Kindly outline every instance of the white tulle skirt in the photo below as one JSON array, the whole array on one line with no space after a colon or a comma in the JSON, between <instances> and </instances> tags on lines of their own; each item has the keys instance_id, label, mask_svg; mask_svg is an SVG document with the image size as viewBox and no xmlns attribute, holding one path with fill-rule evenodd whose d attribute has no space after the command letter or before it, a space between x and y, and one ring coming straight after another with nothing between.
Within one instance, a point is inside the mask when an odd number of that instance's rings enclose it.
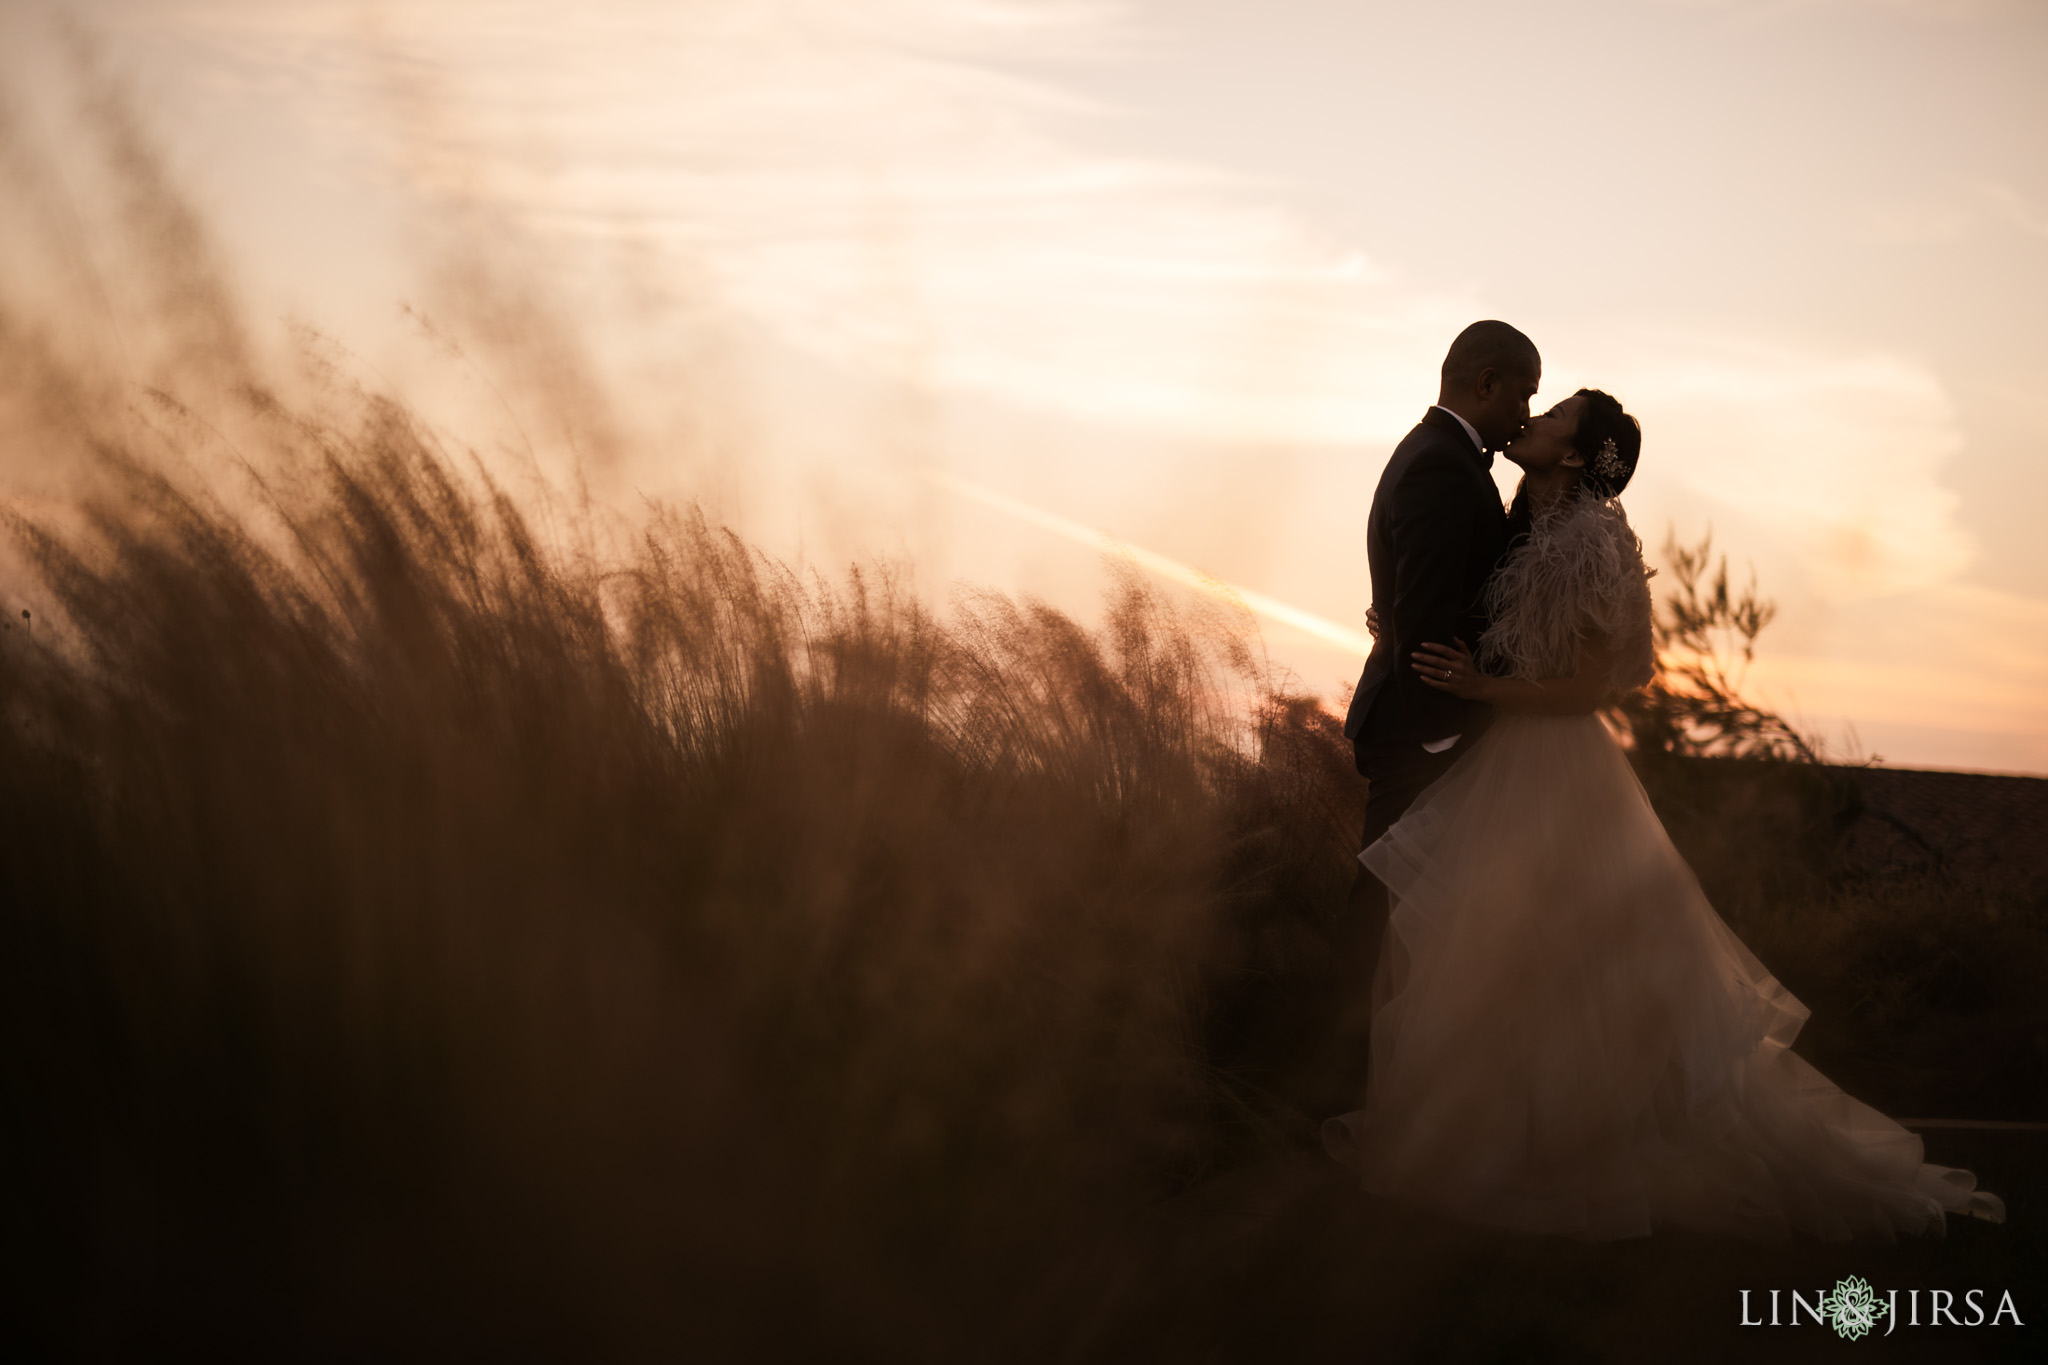
<instances>
[{"instance_id":1,"label":"white tulle skirt","mask_svg":"<svg viewBox=\"0 0 2048 1365\"><path fill-rule=\"evenodd\" d=\"M1729 930L1670 841L1622 752L1596 717L1504 716L1360 859L1390 887L1392 910L1374 984L1370 1081L1362 1107L1324 1124L1325 1146L1360 1173L1365 1190L1503 1228L1600 1240L1643 1236L1664 1225L1770 1240L1800 1232L1831 1241L1943 1232L1949 1210L2003 1222L2004 1205L1967 1171L1924 1163L1922 1139L1845 1093L1789 1048L1809 1013Z\"/></svg>"}]
</instances>

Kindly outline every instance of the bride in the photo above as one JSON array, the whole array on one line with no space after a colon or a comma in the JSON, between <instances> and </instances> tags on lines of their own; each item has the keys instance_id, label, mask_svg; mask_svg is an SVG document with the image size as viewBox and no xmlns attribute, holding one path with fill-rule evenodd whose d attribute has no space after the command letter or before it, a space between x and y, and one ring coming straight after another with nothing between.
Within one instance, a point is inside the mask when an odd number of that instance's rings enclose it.
<instances>
[{"instance_id":1,"label":"bride","mask_svg":"<svg viewBox=\"0 0 2048 1365\"><path fill-rule=\"evenodd\" d=\"M1505 453L1525 471L1516 507L1529 530L1486 588L1490 621L1474 656L1463 642L1417 650L1413 667L1436 689L1493 705L1499 719L1360 859L1389 889L1393 904L1372 990L1371 1068L1363 1106L1324 1123L1325 1146L1359 1173L1365 1190L1503 1228L1600 1240L1643 1236L1663 1225L1770 1240L1797 1232L1832 1241L1943 1231L1950 1210L2002 1223L2005 1206L1967 1171L1924 1163L1922 1139L1842 1091L1789 1048L1809 1014L1718 917L1666 834L1620 748L1593 712L1611 693L1644 685L1654 672L1648 569L1618 501L1640 453L1640 428L1608 394L1583 389L1529 423Z\"/></svg>"}]
</instances>

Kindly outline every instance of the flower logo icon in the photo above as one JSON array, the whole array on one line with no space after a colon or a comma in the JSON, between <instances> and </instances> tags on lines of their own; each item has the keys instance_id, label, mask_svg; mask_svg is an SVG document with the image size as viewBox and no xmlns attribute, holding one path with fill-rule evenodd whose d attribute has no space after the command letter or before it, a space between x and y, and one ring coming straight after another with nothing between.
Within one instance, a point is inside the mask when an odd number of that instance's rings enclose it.
<instances>
[{"instance_id":1,"label":"flower logo icon","mask_svg":"<svg viewBox=\"0 0 2048 1365\"><path fill-rule=\"evenodd\" d=\"M1871 1286L1860 1277L1850 1276L1838 1281L1832 1293L1824 1296L1821 1302L1821 1310L1840 1338L1859 1339L1872 1329L1888 1308L1879 1302Z\"/></svg>"}]
</instances>

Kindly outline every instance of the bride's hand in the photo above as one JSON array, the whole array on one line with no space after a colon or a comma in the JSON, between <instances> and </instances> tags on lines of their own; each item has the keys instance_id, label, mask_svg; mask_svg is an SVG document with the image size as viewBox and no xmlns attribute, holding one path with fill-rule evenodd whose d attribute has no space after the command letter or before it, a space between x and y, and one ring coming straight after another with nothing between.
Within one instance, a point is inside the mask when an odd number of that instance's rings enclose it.
<instances>
[{"instance_id":1,"label":"bride's hand","mask_svg":"<svg viewBox=\"0 0 2048 1365\"><path fill-rule=\"evenodd\" d=\"M1434 689L1468 699L1477 699L1485 686L1486 676L1478 671L1473 655L1461 639L1455 639L1454 648L1436 644L1425 644L1413 652L1412 666L1425 684Z\"/></svg>"},{"instance_id":2,"label":"bride's hand","mask_svg":"<svg viewBox=\"0 0 2048 1365\"><path fill-rule=\"evenodd\" d=\"M1369 633L1374 640L1378 640L1380 633L1380 624L1375 605L1369 605L1366 615L1366 621Z\"/></svg>"}]
</instances>

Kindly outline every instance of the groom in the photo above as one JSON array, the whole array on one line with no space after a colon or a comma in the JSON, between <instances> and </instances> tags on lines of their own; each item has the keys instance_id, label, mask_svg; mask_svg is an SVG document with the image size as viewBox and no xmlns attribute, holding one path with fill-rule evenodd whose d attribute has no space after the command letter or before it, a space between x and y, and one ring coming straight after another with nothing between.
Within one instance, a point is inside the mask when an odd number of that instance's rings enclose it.
<instances>
[{"instance_id":1,"label":"groom","mask_svg":"<svg viewBox=\"0 0 2048 1365\"><path fill-rule=\"evenodd\" d=\"M1366 548L1379 631L1344 722L1358 770L1369 782L1363 846L1373 844L1422 792L1466 751L1492 718L1489 707L1425 687L1411 666L1411 653L1424 642L1475 644L1486 623L1481 600L1487 578L1508 547L1508 523L1489 471L1493 456L1525 426L1542 367L1536 347L1523 333L1501 321L1480 321L1458 334L1443 361L1438 401L1396 448L1378 483L1366 525ZM1389 913L1387 888L1362 865L1339 926L1336 945L1349 977L1348 996L1360 1016L1350 1022L1360 1038L1368 1027L1370 987Z\"/></svg>"}]
</instances>

